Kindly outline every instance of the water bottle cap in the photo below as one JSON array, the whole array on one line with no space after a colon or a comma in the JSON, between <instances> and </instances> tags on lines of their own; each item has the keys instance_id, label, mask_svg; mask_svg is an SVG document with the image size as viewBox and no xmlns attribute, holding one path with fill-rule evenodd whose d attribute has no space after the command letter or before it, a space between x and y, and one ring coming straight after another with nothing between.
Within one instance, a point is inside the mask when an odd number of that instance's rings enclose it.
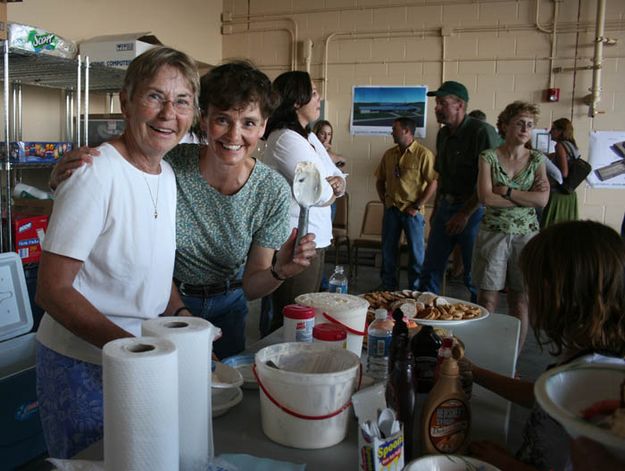
<instances>
[{"instance_id":1,"label":"water bottle cap","mask_svg":"<svg viewBox=\"0 0 625 471\"><path fill-rule=\"evenodd\" d=\"M375 319L378 320L383 320L387 319L388 315L388 311L387 310L382 308L379 308L375 310Z\"/></svg>"},{"instance_id":2,"label":"water bottle cap","mask_svg":"<svg viewBox=\"0 0 625 471\"><path fill-rule=\"evenodd\" d=\"M344 271L344 270L343 266L337 265L335 267L335 273L343 273Z\"/></svg>"}]
</instances>

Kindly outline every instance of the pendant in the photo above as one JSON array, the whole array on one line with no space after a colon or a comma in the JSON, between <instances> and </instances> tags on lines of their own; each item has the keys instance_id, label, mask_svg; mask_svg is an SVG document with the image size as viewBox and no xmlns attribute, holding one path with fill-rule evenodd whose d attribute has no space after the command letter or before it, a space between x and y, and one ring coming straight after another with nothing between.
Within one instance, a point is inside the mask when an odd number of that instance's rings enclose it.
<instances>
[{"instance_id":1,"label":"pendant","mask_svg":"<svg viewBox=\"0 0 625 471\"><path fill-rule=\"evenodd\" d=\"M158 217L158 213L156 210L154 213L154 218L157 219Z\"/></svg>"}]
</instances>

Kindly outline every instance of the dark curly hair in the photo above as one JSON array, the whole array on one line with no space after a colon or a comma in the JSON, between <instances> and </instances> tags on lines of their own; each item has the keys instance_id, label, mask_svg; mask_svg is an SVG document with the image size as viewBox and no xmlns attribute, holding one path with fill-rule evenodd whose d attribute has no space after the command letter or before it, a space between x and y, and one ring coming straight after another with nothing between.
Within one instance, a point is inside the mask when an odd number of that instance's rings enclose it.
<instances>
[{"instance_id":1,"label":"dark curly hair","mask_svg":"<svg viewBox=\"0 0 625 471\"><path fill-rule=\"evenodd\" d=\"M536 338L541 346L552 345L552 354L559 355L565 350L573 352L589 350L614 354L625 358L625 243L616 231L600 223L591 221L574 221L549 226L528 242L522 251L520 263L528 293L530 322L534 328Z\"/></svg>"},{"instance_id":2,"label":"dark curly hair","mask_svg":"<svg viewBox=\"0 0 625 471\"><path fill-rule=\"evenodd\" d=\"M300 123L295 108L305 105L311 101L313 94L312 84L310 75L306 72L300 71L290 71L280 75L273 81L273 88L278 94L281 100L279 105L268 121L264 137L266 139L272 131L286 128L294 131L306 138L307 138L311 131L309 126L303 127Z\"/></svg>"},{"instance_id":3,"label":"dark curly hair","mask_svg":"<svg viewBox=\"0 0 625 471\"><path fill-rule=\"evenodd\" d=\"M220 110L243 109L253 103L258 104L261 115L265 120L271 115L278 103L278 95L273 91L270 79L250 62L242 60L235 60L217 66L201 77L199 101L200 111L203 116L208 112L208 107L212 106ZM193 129L201 138L205 138L204 132L197 126Z\"/></svg>"}]
</instances>

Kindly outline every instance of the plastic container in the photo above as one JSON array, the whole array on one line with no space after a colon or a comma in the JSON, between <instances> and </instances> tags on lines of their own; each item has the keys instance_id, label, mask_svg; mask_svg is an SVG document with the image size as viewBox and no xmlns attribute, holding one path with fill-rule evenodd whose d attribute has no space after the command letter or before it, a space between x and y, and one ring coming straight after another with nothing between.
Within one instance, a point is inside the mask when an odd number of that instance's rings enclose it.
<instances>
[{"instance_id":1,"label":"plastic container","mask_svg":"<svg viewBox=\"0 0 625 471\"><path fill-rule=\"evenodd\" d=\"M369 303L363 298L347 294L322 292L320 293L309 293L300 295L295 298L296 303L301 305L313 307L315 312L315 325L323 323L331 323L343 326L348 331L347 342L347 349L358 356L362 354L362 348L363 338L366 334L366 320L367 310Z\"/></svg>"},{"instance_id":2,"label":"plastic container","mask_svg":"<svg viewBox=\"0 0 625 471\"><path fill-rule=\"evenodd\" d=\"M294 448L315 449L330 447L342 441L347 433L350 416L351 397L358 387L360 368L360 358L347 350L328 349L323 345L297 342L273 345L262 349L255 355L255 372L261 391L261 420L263 431L268 438L277 443ZM268 360L278 367L267 365Z\"/></svg>"},{"instance_id":3,"label":"plastic container","mask_svg":"<svg viewBox=\"0 0 625 471\"><path fill-rule=\"evenodd\" d=\"M348 290L348 281L345 275L343 266L337 265L333 274L329 280L329 285L328 292L334 293L347 294Z\"/></svg>"},{"instance_id":4,"label":"plastic container","mask_svg":"<svg viewBox=\"0 0 625 471\"><path fill-rule=\"evenodd\" d=\"M314 310L310 307L294 304L284 306L283 312L284 324L284 340L287 342L312 342L312 336L315 319L315 315Z\"/></svg>"},{"instance_id":5,"label":"plastic container","mask_svg":"<svg viewBox=\"0 0 625 471\"><path fill-rule=\"evenodd\" d=\"M392 319L388 318L388 312L384 309L376 309L375 314L375 320L369 325L368 332L367 367L367 373L377 382L387 382L389 375L389 362L390 346L392 338L392 333L394 324Z\"/></svg>"},{"instance_id":6,"label":"plastic container","mask_svg":"<svg viewBox=\"0 0 625 471\"><path fill-rule=\"evenodd\" d=\"M313 342L324 345L329 348L345 349L347 341L347 331L341 326L335 324L323 323L313 327Z\"/></svg>"}]
</instances>

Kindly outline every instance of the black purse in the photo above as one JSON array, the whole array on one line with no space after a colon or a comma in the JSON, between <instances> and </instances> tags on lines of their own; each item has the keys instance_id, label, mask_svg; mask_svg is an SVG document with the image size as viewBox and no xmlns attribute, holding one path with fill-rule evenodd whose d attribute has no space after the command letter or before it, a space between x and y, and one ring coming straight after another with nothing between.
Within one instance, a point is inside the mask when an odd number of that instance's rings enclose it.
<instances>
[{"instance_id":1,"label":"black purse","mask_svg":"<svg viewBox=\"0 0 625 471\"><path fill-rule=\"evenodd\" d=\"M568 141L562 141L562 143L565 147L568 155L573 158L569 160L568 174L560 186L560 188L564 193L569 194L574 193L576 188L584 181L591 171L592 169L591 165L581 157L579 150Z\"/></svg>"}]
</instances>

